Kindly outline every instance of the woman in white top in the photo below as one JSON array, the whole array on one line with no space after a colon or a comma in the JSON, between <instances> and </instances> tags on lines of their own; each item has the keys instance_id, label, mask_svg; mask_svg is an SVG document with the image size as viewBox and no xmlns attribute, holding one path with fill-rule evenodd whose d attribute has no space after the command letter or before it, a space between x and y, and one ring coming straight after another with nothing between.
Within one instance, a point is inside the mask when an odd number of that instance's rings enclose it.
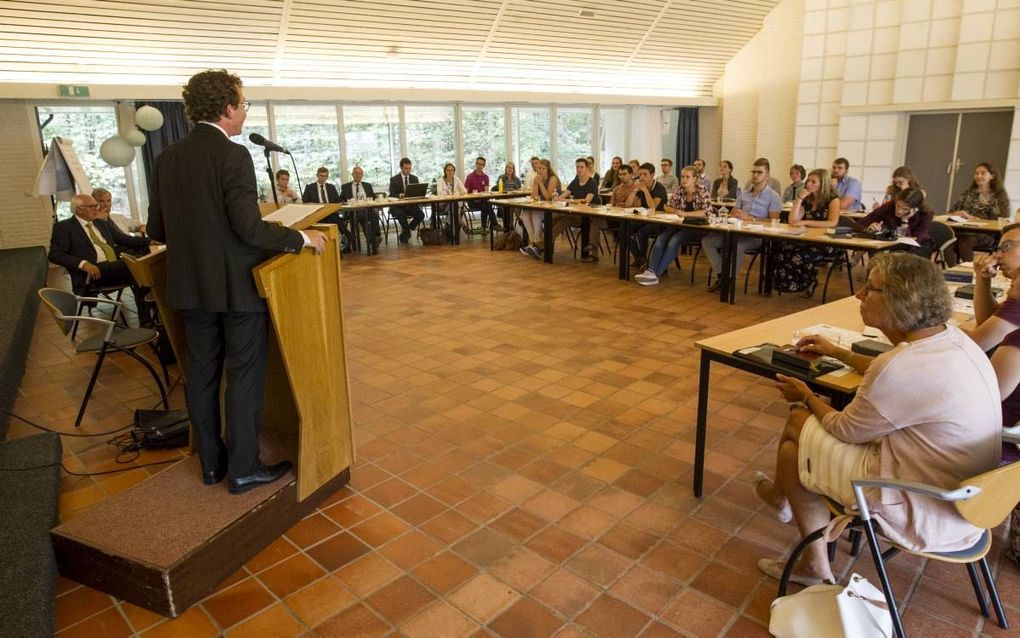
<instances>
[{"instance_id":1,"label":"woman in white top","mask_svg":"<svg viewBox=\"0 0 1020 638\"><path fill-rule=\"evenodd\" d=\"M455 175L456 169L452 163L446 163L444 166L444 174L437 184L437 196L443 196L462 195L467 194L463 181Z\"/></svg>"}]
</instances>

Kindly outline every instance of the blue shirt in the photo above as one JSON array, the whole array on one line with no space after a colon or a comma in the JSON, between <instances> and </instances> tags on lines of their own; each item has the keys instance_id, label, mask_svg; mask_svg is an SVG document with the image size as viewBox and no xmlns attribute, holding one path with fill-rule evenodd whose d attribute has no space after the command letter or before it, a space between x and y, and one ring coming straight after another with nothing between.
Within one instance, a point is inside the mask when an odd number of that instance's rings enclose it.
<instances>
[{"instance_id":1,"label":"blue shirt","mask_svg":"<svg viewBox=\"0 0 1020 638\"><path fill-rule=\"evenodd\" d=\"M849 206L842 207L846 210L858 210L863 208L861 200L862 192L862 186L860 180L848 175L842 179L837 181L836 189L838 194L841 199L849 195L853 197L853 200Z\"/></svg>"},{"instance_id":2,"label":"blue shirt","mask_svg":"<svg viewBox=\"0 0 1020 638\"><path fill-rule=\"evenodd\" d=\"M752 190L744 190L738 197L735 207L756 218L768 218L770 212L780 212L782 208L782 204L778 193L766 185L761 192L756 195Z\"/></svg>"}]
</instances>

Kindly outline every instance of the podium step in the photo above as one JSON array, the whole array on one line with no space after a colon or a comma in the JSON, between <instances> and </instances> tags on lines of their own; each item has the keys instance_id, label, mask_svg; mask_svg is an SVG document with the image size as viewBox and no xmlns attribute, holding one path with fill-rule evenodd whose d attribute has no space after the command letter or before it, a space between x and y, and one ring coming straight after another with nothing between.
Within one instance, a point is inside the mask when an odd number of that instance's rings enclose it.
<instances>
[{"instance_id":1,"label":"podium step","mask_svg":"<svg viewBox=\"0 0 1020 638\"><path fill-rule=\"evenodd\" d=\"M301 503L297 501L297 483L293 472L283 479L239 495L229 495L225 482L209 487L201 482L199 461L196 454L128 490L105 501L50 531L61 575L165 616L175 617L209 594L216 586L315 508L317 504L350 481L349 467ZM264 433L261 451L266 462L296 458L293 445L275 445Z\"/></svg>"}]
</instances>

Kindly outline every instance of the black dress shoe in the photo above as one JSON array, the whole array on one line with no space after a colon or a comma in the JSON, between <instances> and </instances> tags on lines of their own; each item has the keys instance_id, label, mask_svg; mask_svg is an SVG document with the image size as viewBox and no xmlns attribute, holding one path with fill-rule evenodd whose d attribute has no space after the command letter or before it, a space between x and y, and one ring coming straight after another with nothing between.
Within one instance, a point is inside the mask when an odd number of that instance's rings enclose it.
<instances>
[{"instance_id":1,"label":"black dress shoe","mask_svg":"<svg viewBox=\"0 0 1020 638\"><path fill-rule=\"evenodd\" d=\"M292 463L288 461L283 461L271 466L260 465L253 473L247 476L234 478L229 479L229 492L232 494L239 494L259 486L274 482L285 476L292 467Z\"/></svg>"}]
</instances>

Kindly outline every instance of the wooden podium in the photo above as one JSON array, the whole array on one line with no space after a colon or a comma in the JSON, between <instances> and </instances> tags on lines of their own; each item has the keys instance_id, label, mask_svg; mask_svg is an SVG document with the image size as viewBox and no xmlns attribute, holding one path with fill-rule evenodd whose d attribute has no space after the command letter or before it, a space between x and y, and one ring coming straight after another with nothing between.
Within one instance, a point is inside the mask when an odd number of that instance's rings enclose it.
<instances>
[{"instance_id":1,"label":"wooden podium","mask_svg":"<svg viewBox=\"0 0 1020 638\"><path fill-rule=\"evenodd\" d=\"M339 235L335 224L312 225L340 207L328 204L291 227L301 230L311 227L328 235L325 252L317 256L309 247L296 254L276 254L252 271L261 297L265 297L271 319L261 447L266 462L294 459L296 472L290 477L237 496L229 495L224 484L212 487L202 486L197 455L92 508L51 531L61 574L169 617L179 615L350 480L349 468L353 460L352 420L342 318ZM160 250L127 263L138 284L151 289L178 362L184 362L186 336L182 318L169 307L166 294L166 250Z\"/></svg>"}]
</instances>

